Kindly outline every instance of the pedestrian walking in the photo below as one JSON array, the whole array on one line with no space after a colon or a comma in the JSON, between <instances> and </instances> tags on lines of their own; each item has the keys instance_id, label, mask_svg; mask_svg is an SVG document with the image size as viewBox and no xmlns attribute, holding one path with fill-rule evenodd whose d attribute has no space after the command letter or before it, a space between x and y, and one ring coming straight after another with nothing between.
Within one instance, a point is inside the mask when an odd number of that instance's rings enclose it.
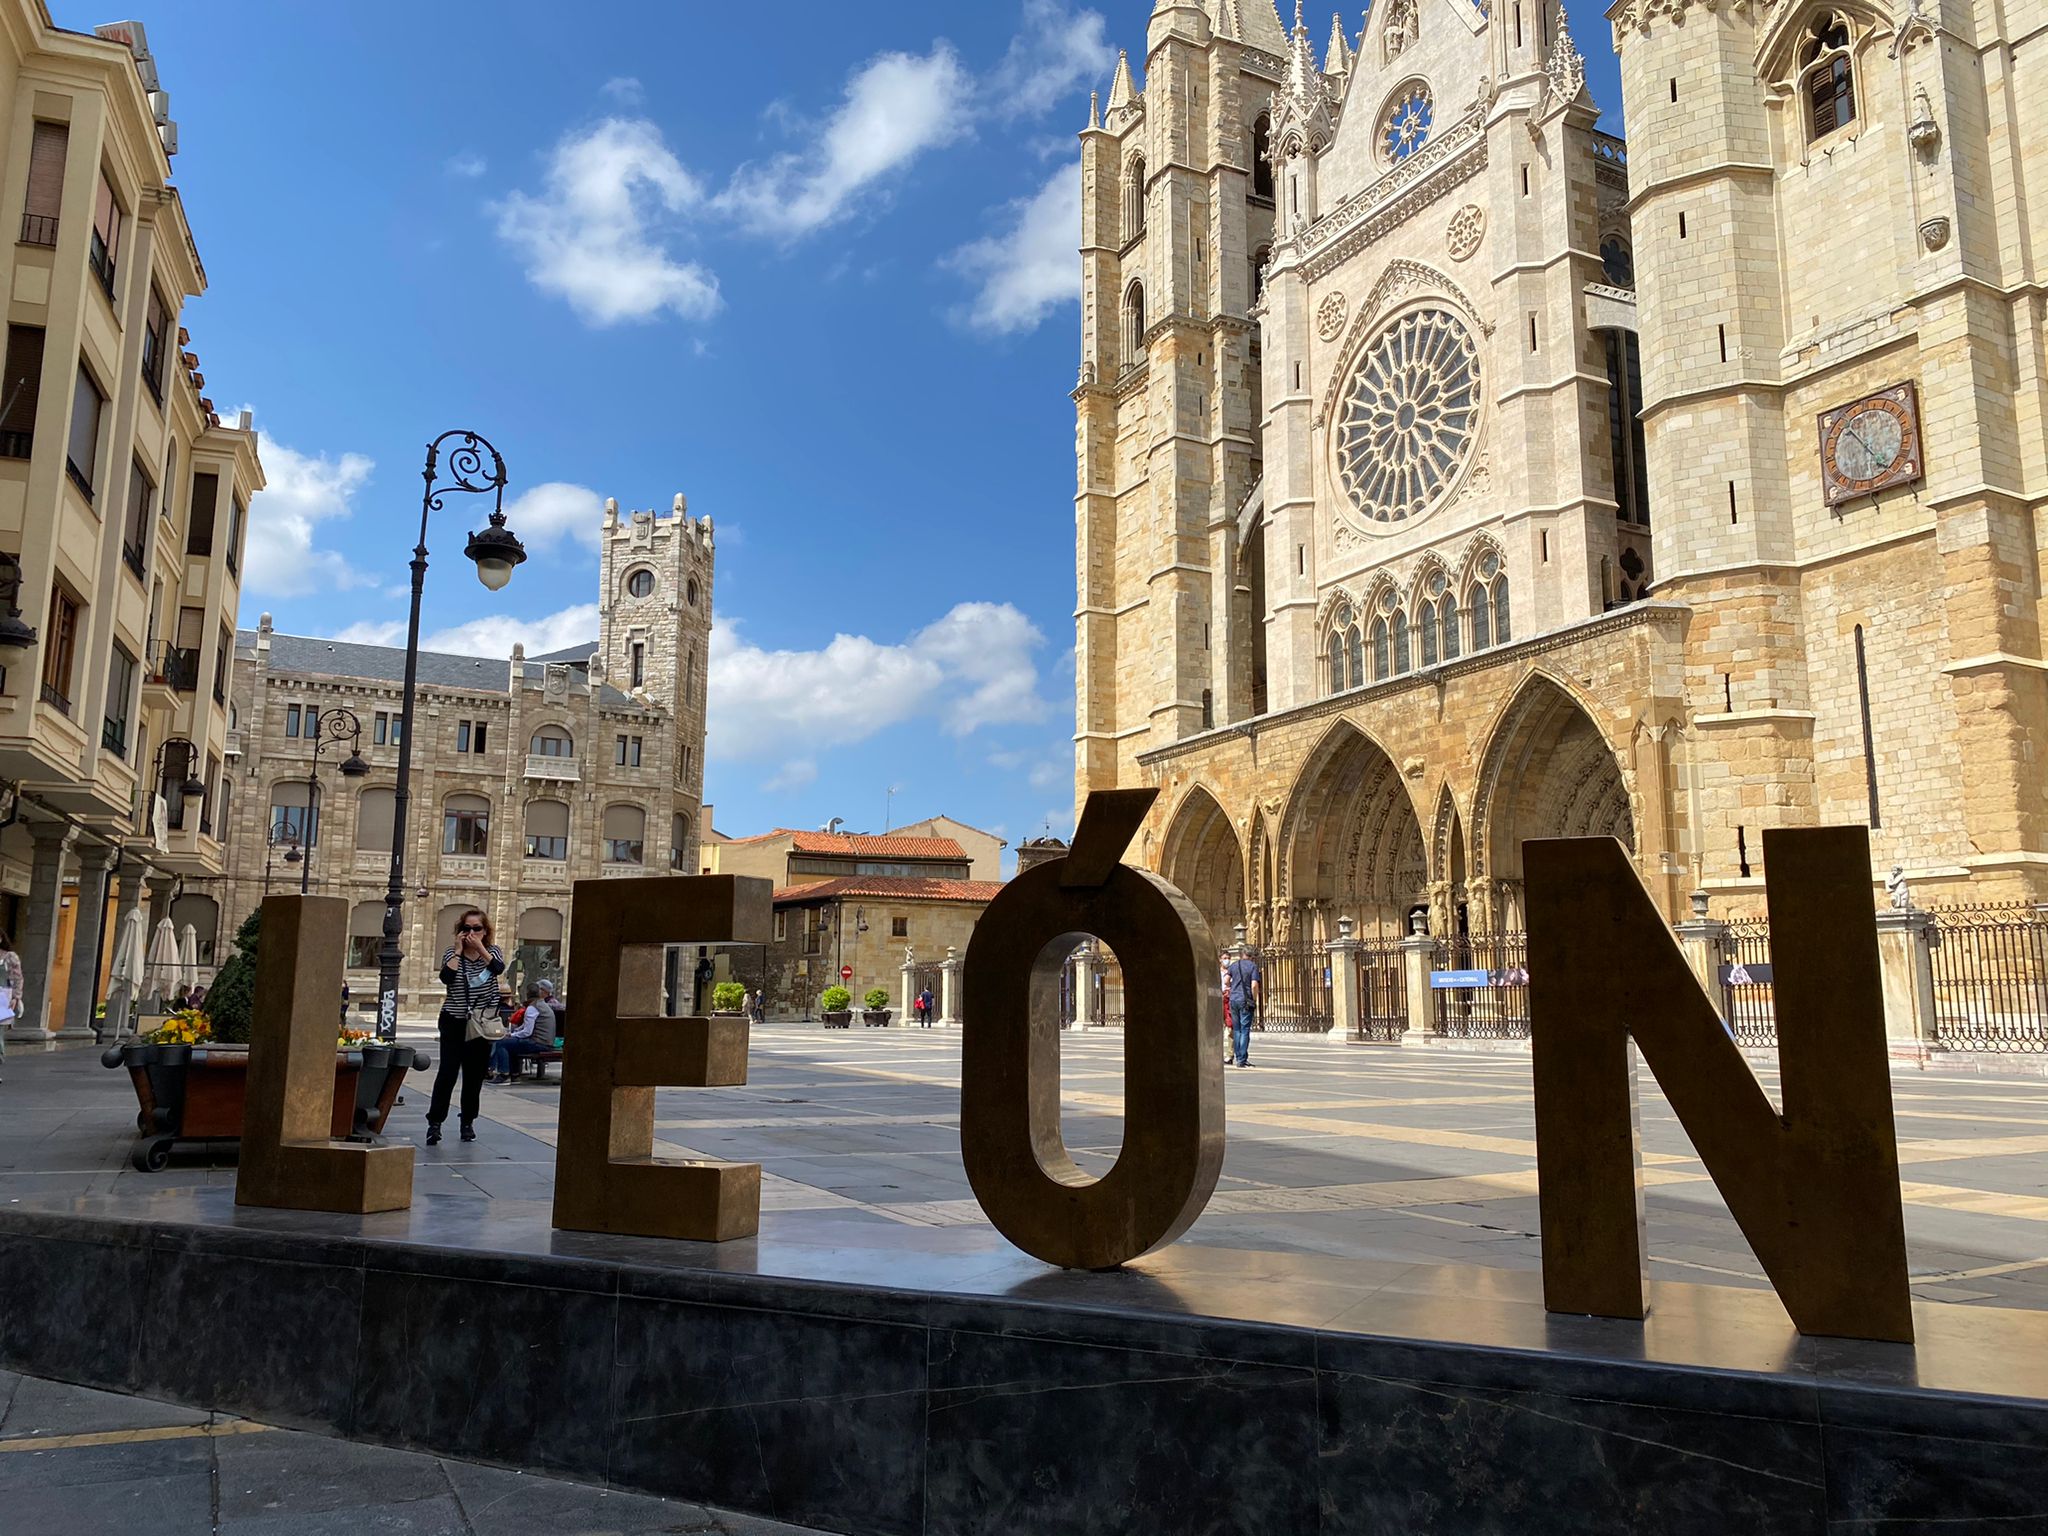
<instances>
[{"instance_id":1,"label":"pedestrian walking","mask_svg":"<svg viewBox=\"0 0 2048 1536\"><path fill-rule=\"evenodd\" d=\"M1233 1063L1232 1038L1232 1017L1230 999L1229 958L1228 950L1219 952L1219 972L1225 1030L1223 1062L1227 1067Z\"/></svg>"},{"instance_id":2,"label":"pedestrian walking","mask_svg":"<svg viewBox=\"0 0 2048 1536\"><path fill-rule=\"evenodd\" d=\"M930 988L926 986L917 995L916 1004L920 1025L924 1027L931 1027L935 1000Z\"/></svg>"},{"instance_id":3,"label":"pedestrian walking","mask_svg":"<svg viewBox=\"0 0 2048 1536\"><path fill-rule=\"evenodd\" d=\"M1242 952L1225 967L1224 978L1231 1022L1231 1041L1234 1051L1234 1064L1240 1068L1249 1067L1249 1037L1253 1023L1262 1002L1262 979L1258 963L1246 952Z\"/></svg>"},{"instance_id":4,"label":"pedestrian walking","mask_svg":"<svg viewBox=\"0 0 2048 1536\"><path fill-rule=\"evenodd\" d=\"M479 909L468 908L458 918L450 944L443 952L440 979L446 989L438 1020L440 1056L428 1111L427 1145L438 1145L458 1072L461 1078L460 1133L463 1142L475 1140L474 1121L480 1109L481 1091L495 1041L505 1033L496 978L506 969L489 917Z\"/></svg>"},{"instance_id":5,"label":"pedestrian walking","mask_svg":"<svg viewBox=\"0 0 2048 1536\"><path fill-rule=\"evenodd\" d=\"M5 1063L5 1025L22 1015L25 1006L23 969L18 955L13 948L9 934L0 929L0 1065Z\"/></svg>"}]
</instances>

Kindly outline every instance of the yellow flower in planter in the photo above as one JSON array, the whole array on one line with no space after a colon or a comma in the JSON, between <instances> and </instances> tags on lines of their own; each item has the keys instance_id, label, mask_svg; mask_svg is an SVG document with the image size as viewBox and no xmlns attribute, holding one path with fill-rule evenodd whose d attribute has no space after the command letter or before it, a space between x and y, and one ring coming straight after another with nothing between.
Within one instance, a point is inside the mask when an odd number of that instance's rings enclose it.
<instances>
[{"instance_id":1,"label":"yellow flower in planter","mask_svg":"<svg viewBox=\"0 0 2048 1536\"><path fill-rule=\"evenodd\" d=\"M337 1049L342 1050L358 1049L375 1043L373 1034L368 1031L345 1029L339 1031L337 1042Z\"/></svg>"},{"instance_id":2,"label":"yellow flower in planter","mask_svg":"<svg viewBox=\"0 0 2048 1536\"><path fill-rule=\"evenodd\" d=\"M199 1010L186 1008L169 1015L161 1026L147 1037L148 1043L189 1046L210 1042L213 1038L210 1016Z\"/></svg>"}]
</instances>

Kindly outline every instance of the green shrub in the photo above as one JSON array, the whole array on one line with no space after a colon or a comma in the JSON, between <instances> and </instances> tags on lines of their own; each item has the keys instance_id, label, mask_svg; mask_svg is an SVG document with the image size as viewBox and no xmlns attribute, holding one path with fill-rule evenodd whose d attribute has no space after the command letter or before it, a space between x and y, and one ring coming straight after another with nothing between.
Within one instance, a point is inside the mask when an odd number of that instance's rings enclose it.
<instances>
[{"instance_id":1,"label":"green shrub","mask_svg":"<svg viewBox=\"0 0 2048 1536\"><path fill-rule=\"evenodd\" d=\"M242 924L235 937L235 954L222 965L206 995L203 1007L211 1022L214 1039L219 1042L248 1044L253 1032L253 992L258 953L261 909L259 905Z\"/></svg>"},{"instance_id":2,"label":"green shrub","mask_svg":"<svg viewBox=\"0 0 2048 1536\"><path fill-rule=\"evenodd\" d=\"M735 1013L743 1010L747 996L747 989L742 983L728 981L716 984L713 990L713 1010L720 1013Z\"/></svg>"},{"instance_id":3,"label":"green shrub","mask_svg":"<svg viewBox=\"0 0 2048 1536\"><path fill-rule=\"evenodd\" d=\"M881 1010L888 1007L890 1000L889 994L885 989L878 987L870 990L864 995L864 1002L867 1010Z\"/></svg>"},{"instance_id":4,"label":"green shrub","mask_svg":"<svg viewBox=\"0 0 2048 1536\"><path fill-rule=\"evenodd\" d=\"M848 988L836 984L825 988L820 997L821 1010L828 1013L849 1010L853 995Z\"/></svg>"}]
</instances>

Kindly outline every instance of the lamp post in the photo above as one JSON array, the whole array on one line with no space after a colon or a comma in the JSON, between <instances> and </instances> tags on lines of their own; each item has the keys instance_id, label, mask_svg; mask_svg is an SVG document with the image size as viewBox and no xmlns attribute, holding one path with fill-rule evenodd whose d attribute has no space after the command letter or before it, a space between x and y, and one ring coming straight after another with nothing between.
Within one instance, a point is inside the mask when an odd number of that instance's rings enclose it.
<instances>
[{"instance_id":1,"label":"lamp post","mask_svg":"<svg viewBox=\"0 0 2048 1536\"><path fill-rule=\"evenodd\" d=\"M285 822L273 822L267 831L264 888L265 897L270 893L274 854L281 845L286 849L284 858L287 865L301 861L302 855L297 829Z\"/></svg>"},{"instance_id":2,"label":"lamp post","mask_svg":"<svg viewBox=\"0 0 2048 1536\"><path fill-rule=\"evenodd\" d=\"M378 964L379 974L378 1035L391 1040L396 1034L405 877L404 866L409 800L409 785L422 597L429 552L426 545L427 520L452 493L492 494L494 501L488 526L468 538L464 553L475 563L480 581L491 591L501 590L526 555L522 545L506 526L502 503L507 476L502 458L492 444L471 431L457 430L444 433L427 446L419 540L411 564L411 596L401 709L402 726L395 788L391 859ZM446 482L438 479L442 445L451 441Z\"/></svg>"},{"instance_id":3,"label":"lamp post","mask_svg":"<svg viewBox=\"0 0 2048 1536\"><path fill-rule=\"evenodd\" d=\"M0 611L0 645L0 668L11 666L37 642L37 631L22 621L18 600L21 581L21 568L17 557L0 553Z\"/></svg>"},{"instance_id":4,"label":"lamp post","mask_svg":"<svg viewBox=\"0 0 2048 1536\"><path fill-rule=\"evenodd\" d=\"M206 794L206 784L197 775L198 755L196 745L182 736L173 736L165 739L159 746L153 761L148 831L153 836L166 829L158 828L155 821L155 804L169 773L183 772L185 776L180 786L181 792L180 820L182 825L183 801L191 800L203 802ZM177 767L168 767L167 756L175 748L180 749Z\"/></svg>"},{"instance_id":5,"label":"lamp post","mask_svg":"<svg viewBox=\"0 0 2048 1536\"><path fill-rule=\"evenodd\" d=\"M359 779L370 773L370 766L360 755L361 724L357 716L345 707L322 712L313 739L312 759L308 775L307 823L304 841L306 850L301 873L301 894L308 894L310 887L311 849L317 845L317 803L319 789L317 777L321 756L327 747L346 741L350 747L350 754L340 765L340 771L346 778Z\"/></svg>"}]
</instances>

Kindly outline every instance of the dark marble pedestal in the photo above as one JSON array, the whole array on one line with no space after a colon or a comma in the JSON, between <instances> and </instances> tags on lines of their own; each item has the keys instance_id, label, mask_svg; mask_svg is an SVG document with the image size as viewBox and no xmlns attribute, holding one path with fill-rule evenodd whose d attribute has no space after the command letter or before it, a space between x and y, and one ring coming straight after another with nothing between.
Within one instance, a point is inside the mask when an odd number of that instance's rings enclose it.
<instances>
[{"instance_id":1,"label":"dark marble pedestal","mask_svg":"<svg viewBox=\"0 0 2048 1536\"><path fill-rule=\"evenodd\" d=\"M1769 1292L1661 1284L1641 1325L1545 1315L1534 1276L1178 1246L1115 1274L1049 1272L981 1228L898 1228L828 1213L768 1213L759 1239L719 1246L554 1233L542 1206L448 1199L369 1218L235 1208L225 1187L0 1211L0 1364L26 1371L395 1445L573 1475L851 1533L1458 1533L2048 1531L2048 1315L1922 1304L1916 1348L1798 1338Z\"/></svg>"}]
</instances>

